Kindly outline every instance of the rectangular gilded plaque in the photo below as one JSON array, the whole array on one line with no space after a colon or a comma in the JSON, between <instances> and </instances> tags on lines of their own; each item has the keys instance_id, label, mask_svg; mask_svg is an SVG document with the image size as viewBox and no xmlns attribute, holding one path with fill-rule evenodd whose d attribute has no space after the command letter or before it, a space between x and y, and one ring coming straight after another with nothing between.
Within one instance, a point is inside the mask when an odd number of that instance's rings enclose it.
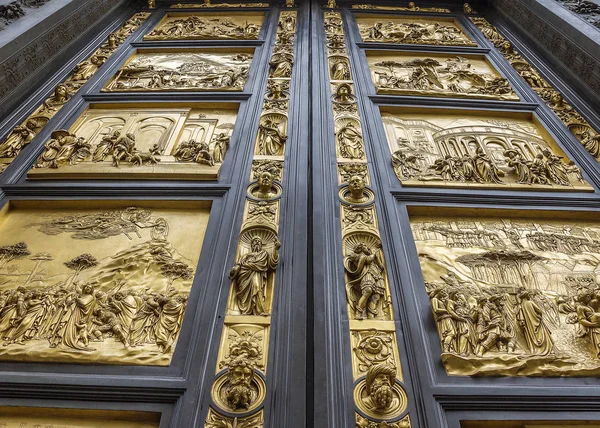
<instances>
[{"instance_id":1,"label":"rectangular gilded plaque","mask_svg":"<svg viewBox=\"0 0 600 428\"><path fill-rule=\"evenodd\" d=\"M13 201L0 212L0 332L2 340L0 361L17 361L152 365L169 366L176 345L209 217L210 204L205 202L85 201Z\"/></svg>"},{"instance_id":2,"label":"rectangular gilded plaque","mask_svg":"<svg viewBox=\"0 0 600 428\"><path fill-rule=\"evenodd\" d=\"M0 407L0 428L7 428L123 428L158 428L160 421L160 414L155 413L132 411L98 410L30 407Z\"/></svg>"},{"instance_id":3,"label":"rectangular gilded plaque","mask_svg":"<svg viewBox=\"0 0 600 428\"><path fill-rule=\"evenodd\" d=\"M470 39L454 19L421 17L402 17L374 15L357 15L356 19L363 42L372 42L396 44L412 44L454 46L478 46L475 42Z\"/></svg>"},{"instance_id":4,"label":"rectangular gilded plaque","mask_svg":"<svg viewBox=\"0 0 600 428\"><path fill-rule=\"evenodd\" d=\"M138 104L102 105L93 105L67 130L56 130L45 144L45 149L27 175L28 179L146 179L215 180L225 157L236 120L238 104L229 103L191 104L179 103L175 109L172 105L149 104L145 108Z\"/></svg>"},{"instance_id":5,"label":"rectangular gilded plaque","mask_svg":"<svg viewBox=\"0 0 600 428\"><path fill-rule=\"evenodd\" d=\"M592 187L586 182L577 166L570 160L532 114L519 114L500 112L483 113L469 110L381 108L382 118L392 157L392 164L398 178L404 186L421 186L465 188L474 187L522 189L533 190L593 191Z\"/></svg>"},{"instance_id":6,"label":"rectangular gilded plaque","mask_svg":"<svg viewBox=\"0 0 600 428\"><path fill-rule=\"evenodd\" d=\"M237 48L233 51L229 49L207 49L198 50L155 50L149 49L139 50L129 58L116 74L102 90L104 92L159 91L243 91L248 75L253 54L253 49Z\"/></svg>"},{"instance_id":7,"label":"rectangular gilded plaque","mask_svg":"<svg viewBox=\"0 0 600 428\"><path fill-rule=\"evenodd\" d=\"M477 98L503 100L515 100L519 99L507 80L500 75L484 56L427 53L373 51L366 51L369 66L373 82L378 94L407 95L464 98Z\"/></svg>"},{"instance_id":8,"label":"rectangular gilded plaque","mask_svg":"<svg viewBox=\"0 0 600 428\"><path fill-rule=\"evenodd\" d=\"M181 13L169 12L157 25L152 31L145 36L143 40L257 40L264 20L264 14L260 13L219 13L198 12L190 13Z\"/></svg>"},{"instance_id":9,"label":"rectangular gilded plaque","mask_svg":"<svg viewBox=\"0 0 600 428\"><path fill-rule=\"evenodd\" d=\"M570 376L597 376L600 372L600 226L597 213L586 213L501 210L469 210L411 207L409 215L426 288L442 346L442 361L449 375Z\"/></svg>"}]
</instances>

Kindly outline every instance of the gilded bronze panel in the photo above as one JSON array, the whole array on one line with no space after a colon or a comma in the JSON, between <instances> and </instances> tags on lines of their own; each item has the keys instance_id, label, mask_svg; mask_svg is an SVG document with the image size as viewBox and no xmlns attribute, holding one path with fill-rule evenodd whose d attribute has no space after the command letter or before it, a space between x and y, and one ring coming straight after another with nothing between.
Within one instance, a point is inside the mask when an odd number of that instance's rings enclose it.
<instances>
[{"instance_id":1,"label":"gilded bronze panel","mask_svg":"<svg viewBox=\"0 0 600 428\"><path fill-rule=\"evenodd\" d=\"M56 130L45 144L45 149L28 174L28 179L152 179L215 180L227 153L237 114L237 104L182 104L177 107L146 107L130 104L114 106L93 105L67 130Z\"/></svg>"},{"instance_id":2,"label":"gilded bronze panel","mask_svg":"<svg viewBox=\"0 0 600 428\"><path fill-rule=\"evenodd\" d=\"M227 49L205 49L193 51L166 50L154 51L150 50L138 51L123 65L109 82L101 91L105 92L160 91L243 91L248 75L254 50L250 49L238 49L234 52Z\"/></svg>"},{"instance_id":3,"label":"gilded bronze panel","mask_svg":"<svg viewBox=\"0 0 600 428\"><path fill-rule=\"evenodd\" d=\"M0 360L21 361L151 365L169 366L178 337L209 217L210 204L202 202L179 203L175 202L79 201L10 202L0 214L0 327L2 341Z\"/></svg>"},{"instance_id":4,"label":"gilded bronze panel","mask_svg":"<svg viewBox=\"0 0 600 428\"><path fill-rule=\"evenodd\" d=\"M5 428L49 427L60 428L158 428L160 421L160 415L156 413L106 410L91 410L31 407L0 407L0 427Z\"/></svg>"},{"instance_id":5,"label":"gilded bronze panel","mask_svg":"<svg viewBox=\"0 0 600 428\"><path fill-rule=\"evenodd\" d=\"M175 13L171 12L164 17L151 32L144 37L145 40L257 40L264 20L264 14L248 13Z\"/></svg>"},{"instance_id":6,"label":"gilded bronze panel","mask_svg":"<svg viewBox=\"0 0 600 428\"><path fill-rule=\"evenodd\" d=\"M484 56L436 54L428 53L367 51L367 60L370 70L372 79L378 93L383 94L467 98L477 98L503 100L515 100L519 99L507 80L501 76Z\"/></svg>"},{"instance_id":7,"label":"gilded bronze panel","mask_svg":"<svg viewBox=\"0 0 600 428\"><path fill-rule=\"evenodd\" d=\"M597 213L572 214L563 212L540 212L505 210L474 210L468 211L436 209L436 215L431 215L431 208L410 209L412 229L425 283L442 346L442 361L449 375L569 376L596 376L600 371L600 224L597 220Z\"/></svg>"},{"instance_id":8,"label":"gilded bronze panel","mask_svg":"<svg viewBox=\"0 0 600 428\"><path fill-rule=\"evenodd\" d=\"M358 4L352 5L352 9L374 10L397 11L423 12L444 13L448 13L452 12L447 8L429 7L419 7L416 3L411 1L412 2L408 2L407 6L386 6L380 5L362 4Z\"/></svg>"},{"instance_id":9,"label":"gilded bronze panel","mask_svg":"<svg viewBox=\"0 0 600 428\"><path fill-rule=\"evenodd\" d=\"M531 114L493 113L485 114L474 111L439 109L423 110L407 109L383 109L381 114L392 157L391 161L397 176L404 186L463 187L483 187L487 188L565 191L594 191L584 179L579 168L569 159L552 138Z\"/></svg>"},{"instance_id":10,"label":"gilded bronze panel","mask_svg":"<svg viewBox=\"0 0 600 428\"><path fill-rule=\"evenodd\" d=\"M398 44L412 44L454 46L478 46L475 42L470 39L455 20L442 18L401 17L358 14L356 19L363 42L372 42Z\"/></svg>"}]
</instances>

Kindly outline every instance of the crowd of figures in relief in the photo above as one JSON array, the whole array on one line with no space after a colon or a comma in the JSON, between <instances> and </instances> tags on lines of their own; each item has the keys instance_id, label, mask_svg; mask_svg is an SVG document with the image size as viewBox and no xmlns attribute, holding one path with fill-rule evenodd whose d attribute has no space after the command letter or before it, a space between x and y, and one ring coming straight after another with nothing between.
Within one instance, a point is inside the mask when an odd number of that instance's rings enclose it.
<instances>
[{"instance_id":1,"label":"crowd of figures in relief","mask_svg":"<svg viewBox=\"0 0 600 428\"><path fill-rule=\"evenodd\" d=\"M403 20L397 19L384 22L358 18L359 29L364 42L372 42L406 44L427 44L453 46L476 46L476 44L465 35L459 27L450 22L445 21L425 20Z\"/></svg>"},{"instance_id":2,"label":"crowd of figures in relief","mask_svg":"<svg viewBox=\"0 0 600 428\"><path fill-rule=\"evenodd\" d=\"M228 90L233 91L242 91L248 77L252 55L248 53L231 54L206 52L200 53L173 53L138 53L124 66L117 73L102 91L109 92L136 91L205 91L209 90L216 91Z\"/></svg>"},{"instance_id":3,"label":"crowd of figures in relief","mask_svg":"<svg viewBox=\"0 0 600 428\"><path fill-rule=\"evenodd\" d=\"M499 218L438 218L414 217L411 222L425 282L442 347L442 359L449 373L464 375L487 374L523 375L596 375L600 369L600 225L588 222Z\"/></svg>"},{"instance_id":4,"label":"crowd of figures in relief","mask_svg":"<svg viewBox=\"0 0 600 428\"><path fill-rule=\"evenodd\" d=\"M230 39L253 40L257 39L260 31L260 25L254 22L249 22L250 16L245 20L243 20L243 15L234 15L235 19L231 17L212 16L200 16L196 15L186 16L169 16L165 21L160 23L157 27L144 37L145 40L173 40Z\"/></svg>"},{"instance_id":5,"label":"crowd of figures in relief","mask_svg":"<svg viewBox=\"0 0 600 428\"><path fill-rule=\"evenodd\" d=\"M571 161L556 153L556 146L547 142L532 122L507 118L436 115L424 115L383 113L382 118L392 153L392 164L399 179L406 184L416 183L436 185L440 183L494 186L536 186L560 189L588 187L579 168Z\"/></svg>"},{"instance_id":6,"label":"crowd of figures in relief","mask_svg":"<svg viewBox=\"0 0 600 428\"><path fill-rule=\"evenodd\" d=\"M87 59L77 65L67 79L62 83L58 84L51 95L23 122L14 128L4 140L0 140L0 174L8 166L24 147L28 145L45 126L49 121L98 70L115 50L145 21L149 14L141 12L131 18L118 30L110 34L105 42Z\"/></svg>"},{"instance_id":7,"label":"crowd of figures in relief","mask_svg":"<svg viewBox=\"0 0 600 428\"><path fill-rule=\"evenodd\" d=\"M7 26L23 17L32 9L39 8L51 0L16 0L0 5L0 31L4 30Z\"/></svg>"},{"instance_id":8,"label":"crowd of figures in relief","mask_svg":"<svg viewBox=\"0 0 600 428\"><path fill-rule=\"evenodd\" d=\"M456 97L489 98L507 100L518 100L508 81L499 75L482 59L472 59L460 56L450 57L421 55L404 58L400 55L368 55L373 80L378 93Z\"/></svg>"},{"instance_id":9,"label":"crowd of figures in relief","mask_svg":"<svg viewBox=\"0 0 600 428\"><path fill-rule=\"evenodd\" d=\"M182 235L166 217L156 217L150 209L130 207L125 209L51 214L43 214L35 223L21 224L17 234L4 231L0 254L0 337L2 341L0 359L40 360L45 359L64 361L167 365L174 350L187 302L199 249L189 258L180 253L169 239L169 235ZM9 237L22 235L23 241L4 244ZM60 245L69 245L69 250L60 249Z\"/></svg>"}]
</instances>

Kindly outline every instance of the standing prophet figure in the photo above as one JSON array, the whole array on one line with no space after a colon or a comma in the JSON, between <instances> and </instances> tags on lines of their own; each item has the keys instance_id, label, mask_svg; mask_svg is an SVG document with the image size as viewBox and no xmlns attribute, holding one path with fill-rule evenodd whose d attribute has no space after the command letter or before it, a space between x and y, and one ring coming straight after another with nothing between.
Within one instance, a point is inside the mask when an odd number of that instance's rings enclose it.
<instances>
[{"instance_id":1,"label":"standing prophet figure","mask_svg":"<svg viewBox=\"0 0 600 428\"><path fill-rule=\"evenodd\" d=\"M229 276L233 283L232 285L236 294L236 301L242 314L247 315L267 315L267 309L266 292L269 273L276 270L279 260L279 249L282 245L277 239L271 253L263 249L263 242L260 237L256 236L251 240L251 252L243 255L230 271Z\"/></svg>"},{"instance_id":2,"label":"standing prophet figure","mask_svg":"<svg viewBox=\"0 0 600 428\"><path fill-rule=\"evenodd\" d=\"M517 316L525 337L529 352L535 355L547 355L552 353L554 349L554 342L551 335L551 332L544 322L542 309L535 303L531 300L530 292L523 289L518 296L521 302L519 311Z\"/></svg>"}]
</instances>

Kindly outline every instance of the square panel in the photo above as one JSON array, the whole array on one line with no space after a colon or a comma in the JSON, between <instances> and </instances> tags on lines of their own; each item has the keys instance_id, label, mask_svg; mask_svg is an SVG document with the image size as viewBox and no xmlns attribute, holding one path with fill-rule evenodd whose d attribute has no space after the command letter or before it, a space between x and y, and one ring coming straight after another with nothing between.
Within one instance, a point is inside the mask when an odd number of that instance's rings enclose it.
<instances>
[{"instance_id":1,"label":"square panel","mask_svg":"<svg viewBox=\"0 0 600 428\"><path fill-rule=\"evenodd\" d=\"M399 44L438 45L443 46L478 46L475 42L469 38L458 23L453 18L421 17L407 17L384 15L362 15L358 14L356 19L363 42Z\"/></svg>"},{"instance_id":2,"label":"square panel","mask_svg":"<svg viewBox=\"0 0 600 428\"><path fill-rule=\"evenodd\" d=\"M123 104L115 105L105 104L91 105L69 130L56 130L45 144L45 149L27 175L29 180L44 179L140 179L215 180L226 155L234 128L239 105L231 103L178 103L176 108L171 104Z\"/></svg>"},{"instance_id":3,"label":"square panel","mask_svg":"<svg viewBox=\"0 0 600 428\"><path fill-rule=\"evenodd\" d=\"M177 13L169 12L155 27L151 32L144 36L144 40L257 40L264 20L264 13L230 13L226 14L220 13Z\"/></svg>"},{"instance_id":4,"label":"square panel","mask_svg":"<svg viewBox=\"0 0 600 428\"><path fill-rule=\"evenodd\" d=\"M597 213L473 209L469 210L422 207L411 207L408 211L426 288L442 346L442 361L449 375L568 376L597 376L600 371L600 225Z\"/></svg>"},{"instance_id":5,"label":"square panel","mask_svg":"<svg viewBox=\"0 0 600 428\"><path fill-rule=\"evenodd\" d=\"M536 118L531 113L487 112L470 110L395 108L382 108L381 113L395 173L404 186L468 188L484 188L562 191L593 191L592 187L586 182L577 166L567 156Z\"/></svg>"},{"instance_id":6,"label":"square panel","mask_svg":"<svg viewBox=\"0 0 600 428\"><path fill-rule=\"evenodd\" d=\"M236 48L235 50L225 49L180 50L173 49L153 50L149 49L139 50L129 58L102 90L104 92L189 91L243 91L248 76L254 49Z\"/></svg>"},{"instance_id":7,"label":"square panel","mask_svg":"<svg viewBox=\"0 0 600 428\"><path fill-rule=\"evenodd\" d=\"M0 407L0 427L5 428L25 428L29 427L38 428L44 427L65 428L158 428L160 423L160 414L155 413L131 411L97 410L68 409L60 408L13 407Z\"/></svg>"},{"instance_id":8,"label":"square panel","mask_svg":"<svg viewBox=\"0 0 600 428\"><path fill-rule=\"evenodd\" d=\"M378 51L368 50L366 53L372 79L378 94L464 98L473 98L503 100L519 100L507 79L503 78L484 56L460 54L450 54Z\"/></svg>"},{"instance_id":9,"label":"square panel","mask_svg":"<svg viewBox=\"0 0 600 428\"><path fill-rule=\"evenodd\" d=\"M12 201L0 213L0 334L3 342L0 348L0 361L19 361L151 365L168 366L175 349L200 253L210 211L210 202L79 201Z\"/></svg>"}]
</instances>

